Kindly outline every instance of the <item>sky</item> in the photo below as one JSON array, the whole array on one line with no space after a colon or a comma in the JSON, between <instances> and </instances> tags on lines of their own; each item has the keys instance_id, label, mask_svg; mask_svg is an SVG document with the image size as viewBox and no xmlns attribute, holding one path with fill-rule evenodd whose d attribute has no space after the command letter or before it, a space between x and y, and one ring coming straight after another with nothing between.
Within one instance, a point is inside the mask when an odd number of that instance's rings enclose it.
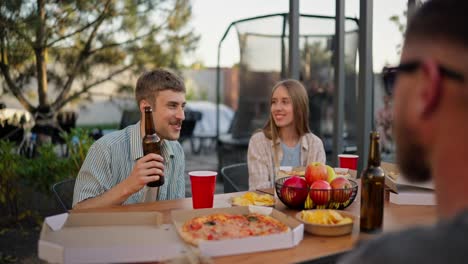
<instances>
[{"instance_id":1,"label":"sky","mask_svg":"<svg viewBox=\"0 0 468 264\"><path fill-rule=\"evenodd\" d=\"M215 67L217 63L217 46L225 31L232 22L241 19L268 14L289 12L289 0L192 0L192 7L193 17L191 24L195 32L201 36L198 48L195 53L187 57L186 63L201 61L207 67ZM399 56L396 46L402 42L402 37L395 24L388 19L393 15L402 15L406 7L407 0L374 0L373 35L373 53L374 71L380 71L387 64L398 64ZM335 0L299 0L300 13L305 14L335 16ZM237 40L232 31L223 43L221 58L221 66L228 68L239 61ZM345 0L345 16L359 18L359 0Z\"/></svg>"}]
</instances>

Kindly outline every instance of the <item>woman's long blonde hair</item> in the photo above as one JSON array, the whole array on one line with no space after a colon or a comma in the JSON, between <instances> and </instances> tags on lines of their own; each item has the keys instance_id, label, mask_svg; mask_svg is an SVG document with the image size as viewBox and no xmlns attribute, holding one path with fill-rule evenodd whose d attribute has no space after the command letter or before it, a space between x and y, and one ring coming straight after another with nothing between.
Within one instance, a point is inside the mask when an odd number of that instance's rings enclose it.
<instances>
[{"instance_id":1,"label":"woman's long blonde hair","mask_svg":"<svg viewBox=\"0 0 468 264\"><path fill-rule=\"evenodd\" d=\"M293 117L295 129L299 137L300 137L309 132L310 132L309 125L309 103L308 96L306 90L302 84L298 81L293 79L287 79L277 83L273 88L271 92L270 99L270 113L269 118L266 123L262 130L266 137L271 140L274 144L279 137L279 127L275 124L271 110L271 103L274 92L280 87L284 87L287 91L291 99L293 107ZM275 165L278 165L278 157L276 148L275 146L274 153L274 159Z\"/></svg>"},{"instance_id":2,"label":"woman's long blonde hair","mask_svg":"<svg viewBox=\"0 0 468 264\"><path fill-rule=\"evenodd\" d=\"M279 82L274 86L271 92L270 99L270 110L271 108L271 103L274 92L281 86L285 88L291 98L291 101L293 105L293 114L295 129L299 137L311 131L308 124L309 120L309 102L307 93L303 85L299 82L295 80L291 79L287 79ZM279 130L278 126L274 122L273 116L270 111L269 118L266 123L262 130L266 137L274 141L278 140L279 134Z\"/></svg>"}]
</instances>

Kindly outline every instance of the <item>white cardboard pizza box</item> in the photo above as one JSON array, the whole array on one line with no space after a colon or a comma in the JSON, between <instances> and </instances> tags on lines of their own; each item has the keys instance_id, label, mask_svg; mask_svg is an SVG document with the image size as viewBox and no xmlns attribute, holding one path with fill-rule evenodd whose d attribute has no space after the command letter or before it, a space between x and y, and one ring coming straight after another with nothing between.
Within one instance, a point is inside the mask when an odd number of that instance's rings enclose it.
<instances>
[{"instance_id":1,"label":"white cardboard pizza box","mask_svg":"<svg viewBox=\"0 0 468 264\"><path fill-rule=\"evenodd\" d=\"M45 219L38 244L38 252L39 258L52 263L113 263L132 262L159 261L181 257L187 250L187 247L181 240L172 225L162 225L162 215L157 212L116 212L114 213L77 213L56 215Z\"/></svg>"},{"instance_id":2,"label":"white cardboard pizza box","mask_svg":"<svg viewBox=\"0 0 468 264\"><path fill-rule=\"evenodd\" d=\"M429 194L428 190L429 191L434 191L435 187L433 181L419 182L410 182L401 174L397 164L385 162L382 162L381 165L385 172L385 184L395 193L399 193L402 191L407 195L413 188L417 194L425 192ZM429 203L429 204L433 204L433 201ZM422 189L418 191L417 189ZM396 197L395 195L392 196Z\"/></svg>"},{"instance_id":3,"label":"white cardboard pizza box","mask_svg":"<svg viewBox=\"0 0 468 264\"><path fill-rule=\"evenodd\" d=\"M218 256L223 256L246 253L289 248L296 246L303 240L304 228L303 224L294 218L283 213L271 207L249 206L237 206L229 208L217 208L190 210L177 210L171 212L173 223L179 233L184 223L194 217L218 213L245 214L252 212L260 213L272 216L290 227L290 231L285 233L237 239L233 239L214 241L206 241L200 242L199 246L200 254L213 257Z\"/></svg>"}]
</instances>

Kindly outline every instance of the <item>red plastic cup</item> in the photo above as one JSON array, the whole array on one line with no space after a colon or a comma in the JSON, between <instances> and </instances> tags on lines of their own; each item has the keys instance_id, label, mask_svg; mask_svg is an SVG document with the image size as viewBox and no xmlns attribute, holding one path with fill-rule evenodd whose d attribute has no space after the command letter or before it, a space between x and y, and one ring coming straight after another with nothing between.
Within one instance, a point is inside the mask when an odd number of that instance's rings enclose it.
<instances>
[{"instance_id":1,"label":"red plastic cup","mask_svg":"<svg viewBox=\"0 0 468 264\"><path fill-rule=\"evenodd\" d=\"M217 172L211 171L190 171L189 174L191 182L192 197L193 209L204 208L213 208L213 203L215 188L215 184L216 180Z\"/></svg>"},{"instance_id":2,"label":"red plastic cup","mask_svg":"<svg viewBox=\"0 0 468 264\"><path fill-rule=\"evenodd\" d=\"M346 154L339 154L338 156L339 160L339 164L341 168L346 168L354 170L357 170L357 167L358 155Z\"/></svg>"}]
</instances>

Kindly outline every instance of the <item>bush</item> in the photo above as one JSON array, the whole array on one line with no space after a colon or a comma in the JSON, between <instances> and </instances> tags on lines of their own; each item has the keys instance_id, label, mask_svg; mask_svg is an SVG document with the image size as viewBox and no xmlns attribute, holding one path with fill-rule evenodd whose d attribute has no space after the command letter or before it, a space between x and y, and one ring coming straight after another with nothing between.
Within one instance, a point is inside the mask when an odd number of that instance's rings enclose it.
<instances>
[{"instance_id":1,"label":"bush","mask_svg":"<svg viewBox=\"0 0 468 264\"><path fill-rule=\"evenodd\" d=\"M55 150L55 146L49 143L38 147L38 156L32 159L25 159L24 164L18 171L18 173L21 177L26 185L41 193L48 195L52 195L50 189L53 184L54 183L70 177L70 162L68 158L63 158L58 155Z\"/></svg>"},{"instance_id":2,"label":"bush","mask_svg":"<svg viewBox=\"0 0 468 264\"><path fill-rule=\"evenodd\" d=\"M64 133L60 136L65 140L67 147L69 153L68 154L69 162L68 160L69 172L69 177L76 177L85 159L88 151L90 147L94 142L93 138L91 138L88 130L86 129L76 128L71 130L69 134Z\"/></svg>"},{"instance_id":3,"label":"bush","mask_svg":"<svg viewBox=\"0 0 468 264\"><path fill-rule=\"evenodd\" d=\"M25 188L30 189L46 196L51 197L51 186L55 183L68 178L75 178L79 171L88 151L94 140L89 135L87 129L73 129L69 134L61 134L67 146L67 153L66 157L62 157L57 154L56 146L51 144L45 144L38 147L38 155L34 158L30 159L18 154L17 146L12 142L0 140L0 182L0 207L6 211L6 215L13 220L17 221L29 215L37 215L37 208L28 208L21 210L19 208L20 201L27 201L26 197L21 196L26 194Z\"/></svg>"},{"instance_id":4,"label":"bush","mask_svg":"<svg viewBox=\"0 0 468 264\"><path fill-rule=\"evenodd\" d=\"M19 214L18 209L18 202L19 188L20 176L18 172L21 167L25 165L23 163L23 159L17 152L14 143L7 141L1 140L0 144L0 204L7 210L7 216L11 216L15 219L17 219Z\"/></svg>"}]
</instances>

